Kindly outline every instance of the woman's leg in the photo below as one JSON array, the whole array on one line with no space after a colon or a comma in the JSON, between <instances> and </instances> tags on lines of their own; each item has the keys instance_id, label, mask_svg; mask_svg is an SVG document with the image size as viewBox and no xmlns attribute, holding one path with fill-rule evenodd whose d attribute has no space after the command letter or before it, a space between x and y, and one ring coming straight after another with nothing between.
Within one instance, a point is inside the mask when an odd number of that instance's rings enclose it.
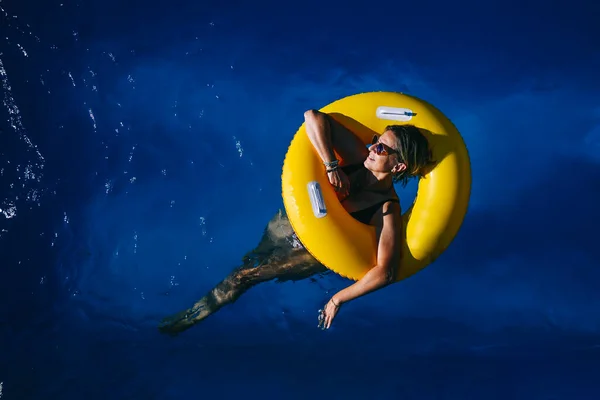
<instances>
[{"instance_id":1,"label":"woman's leg","mask_svg":"<svg viewBox=\"0 0 600 400\"><path fill-rule=\"evenodd\" d=\"M159 330L164 333L176 334L185 330L206 318L224 306L234 302L249 289L257 284L275 279L281 282L289 280L297 280L304 279L313 275L327 272L327 269L308 253L296 238L284 213L280 211L269 223L261 241L255 250L245 255L243 259L244 263L233 271L190 308L165 319L160 323Z\"/></svg>"}]
</instances>

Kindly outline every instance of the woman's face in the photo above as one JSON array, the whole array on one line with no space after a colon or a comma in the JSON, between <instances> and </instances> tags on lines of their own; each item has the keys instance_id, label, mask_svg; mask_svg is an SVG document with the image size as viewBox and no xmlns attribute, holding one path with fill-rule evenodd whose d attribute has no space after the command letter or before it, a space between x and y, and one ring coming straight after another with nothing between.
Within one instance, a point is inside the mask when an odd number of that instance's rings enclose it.
<instances>
[{"instance_id":1,"label":"woman's face","mask_svg":"<svg viewBox=\"0 0 600 400\"><path fill-rule=\"evenodd\" d=\"M399 159L398 153L394 148L395 140L394 133L390 131L386 131L381 136L375 135L369 148L369 154L364 164L366 168L374 172L399 172L405 169L406 167Z\"/></svg>"}]
</instances>

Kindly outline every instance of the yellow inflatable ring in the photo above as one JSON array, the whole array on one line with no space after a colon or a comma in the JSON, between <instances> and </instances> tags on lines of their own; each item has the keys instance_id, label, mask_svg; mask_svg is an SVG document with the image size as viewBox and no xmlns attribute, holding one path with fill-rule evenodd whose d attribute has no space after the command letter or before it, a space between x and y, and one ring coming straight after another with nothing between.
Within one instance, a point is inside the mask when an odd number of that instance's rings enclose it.
<instances>
[{"instance_id":1,"label":"yellow inflatable ring","mask_svg":"<svg viewBox=\"0 0 600 400\"><path fill-rule=\"evenodd\" d=\"M467 210L471 188L471 170L469 156L461 135L452 123L437 109L423 100L403 94L390 92L369 92L350 96L336 101L321 109L359 136L366 145L371 142L374 133L382 134L388 124L414 124L427 136L435 165L419 181L416 199L409 209L403 214L402 258L395 274L396 281L407 278L433 262L450 244L459 230ZM291 142L284 162L282 174L282 193L285 209L291 224L301 242L316 259L328 268L342 276L355 280L362 278L376 263L376 242L375 229L356 220L343 208L327 178L324 165L309 140L303 123Z\"/></svg>"}]
</instances>

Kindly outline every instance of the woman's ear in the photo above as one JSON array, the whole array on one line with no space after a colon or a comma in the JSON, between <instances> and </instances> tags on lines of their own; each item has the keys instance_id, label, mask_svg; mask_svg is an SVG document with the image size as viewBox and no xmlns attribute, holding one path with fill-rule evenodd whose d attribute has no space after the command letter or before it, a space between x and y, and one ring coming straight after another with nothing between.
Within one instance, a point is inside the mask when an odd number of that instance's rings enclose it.
<instances>
[{"instance_id":1,"label":"woman's ear","mask_svg":"<svg viewBox=\"0 0 600 400\"><path fill-rule=\"evenodd\" d=\"M395 165L394 166L391 172L395 174L398 173L405 171L407 168L406 164L400 162Z\"/></svg>"}]
</instances>

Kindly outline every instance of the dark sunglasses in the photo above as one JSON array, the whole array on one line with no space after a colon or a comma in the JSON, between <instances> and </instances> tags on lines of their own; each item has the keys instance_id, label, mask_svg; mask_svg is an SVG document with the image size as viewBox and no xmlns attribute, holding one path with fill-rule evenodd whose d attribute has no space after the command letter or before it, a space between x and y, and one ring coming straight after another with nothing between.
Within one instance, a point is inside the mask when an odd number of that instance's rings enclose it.
<instances>
[{"instance_id":1,"label":"dark sunglasses","mask_svg":"<svg viewBox=\"0 0 600 400\"><path fill-rule=\"evenodd\" d=\"M377 155L381 155L385 156L398 153L397 151L384 144L380 142L379 141L379 136L375 134L372 139L371 145L376 147L374 149Z\"/></svg>"}]
</instances>

